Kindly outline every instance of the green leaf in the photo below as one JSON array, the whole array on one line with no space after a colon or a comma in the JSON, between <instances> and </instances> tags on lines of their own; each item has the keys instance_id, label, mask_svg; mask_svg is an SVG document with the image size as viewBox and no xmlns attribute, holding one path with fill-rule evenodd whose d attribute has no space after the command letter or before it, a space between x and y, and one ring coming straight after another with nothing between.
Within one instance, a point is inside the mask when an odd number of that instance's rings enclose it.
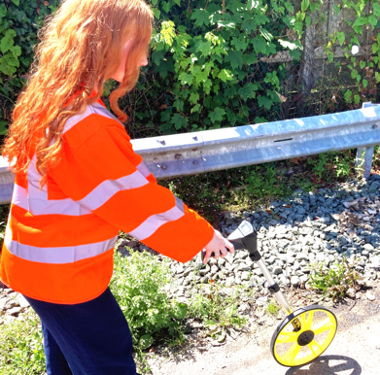
<instances>
[{"instance_id":1,"label":"green leaf","mask_svg":"<svg viewBox=\"0 0 380 375\"><path fill-rule=\"evenodd\" d=\"M16 32L12 29L8 29L5 34L5 36L1 39L0 44L0 49L3 54L4 54L12 48L14 44L14 40L13 38L17 35Z\"/></svg>"},{"instance_id":2,"label":"green leaf","mask_svg":"<svg viewBox=\"0 0 380 375\"><path fill-rule=\"evenodd\" d=\"M252 19L251 19L244 21L241 27L241 29L247 32L247 33L251 33L252 31L256 30L257 26L256 22Z\"/></svg>"},{"instance_id":3,"label":"green leaf","mask_svg":"<svg viewBox=\"0 0 380 375\"><path fill-rule=\"evenodd\" d=\"M335 4L334 5L334 11L337 16L340 12L340 10L341 10L339 5Z\"/></svg>"},{"instance_id":4,"label":"green leaf","mask_svg":"<svg viewBox=\"0 0 380 375\"><path fill-rule=\"evenodd\" d=\"M357 18L352 26L352 27L361 26L365 25L367 22L366 18L362 17L358 17L360 18Z\"/></svg>"},{"instance_id":5,"label":"green leaf","mask_svg":"<svg viewBox=\"0 0 380 375\"><path fill-rule=\"evenodd\" d=\"M173 107L178 109L181 112L183 112L184 107L184 103L181 99L177 99L173 104Z\"/></svg>"},{"instance_id":6,"label":"green leaf","mask_svg":"<svg viewBox=\"0 0 380 375\"><path fill-rule=\"evenodd\" d=\"M270 22L269 18L263 14L261 13L259 13L254 16L255 18L255 22L259 25L265 24Z\"/></svg>"},{"instance_id":7,"label":"green leaf","mask_svg":"<svg viewBox=\"0 0 380 375\"><path fill-rule=\"evenodd\" d=\"M180 83L184 85L186 84L191 85L193 83L194 77L194 76L185 72L182 72L179 76L179 80L182 82Z\"/></svg>"},{"instance_id":8,"label":"green leaf","mask_svg":"<svg viewBox=\"0 0 380 375\"><path fill-rule=\"evenodd\" d=\"M380 73L379 72L375 72L375 77L376 83L379 83L380 81Z\"/></svg>"},{"instance_id":9,"label":"green leaf","mask_svg":"<svg viewBox=\"0 0 380 375\"><path fill-rule=\"evenodd\" d=\"M301 11L304 12L307 10L310 4L310 1L308 0L302 0L301 5Z\"/></svg>"},{"instance_id":10,"label":"green leaf","mask_svg":"<svg viewBox=\"0 0 380 375\"><path fill-rule=\"evenodd\" d=\"M185 128L183 129L187 128L188 122L188 120L180 114L176 113L177 114L174 114L171 120L171 123L174 125L175 129L180 130L178 129Z\"/></svg>"},{"instance_id":11,"label":"green leaf","mask_svg":"<svg viewBox=\"0 0 380 375\"><path fill-rule=\"evenodd\" d=\"M204 80L203 85L206 95L209 95L211 90L212 85L213 83L211 79L209 79L205 81Z\"/></svg>"},{"instance_id":12,"label":"green leaf","mask_svg":"<svg viewBox=\"0 0 380 375\"><path fill-rule=\"evenodd\" d=\"M379 45L375 43L373 44L372 45L372 53L375 54L379 49Z\"/></svg>"},{"instance_id":13,"label":"green leaf","mask_svg":"<svg viewBox=\"0 0 380 375\"><path fill-rule=\"evenodd\" d=\"M21 55L22 51L21 52L21 47L19 46L13 46L15 47L11 47L10 50L15 58L16 58Z\"/></svg>"},{"instance_id":14,"label":"green leaf","mask_svg":"<svg viewBox=\"0 0 380 375\"><path fill-rule=\"evenodd\" d=\"M363 79L363 86L365 89L368 85L368 81L365 79Z\"/></svg>"},{"instance_id":15,"label":"green leaf","mask_svg":"<svg viewBox=\"0 0 380 375\"><path fill-rule=\"evenodd\" d=\"M360 61L360 68L363 69L364 69L365 65L366 67L366 62L364 61Z\"/></svg>"},{"instance_id":16,"label":"green leaf","mask_svg":"<svg viewBox=\"0 0 380 375\"><path fill-rule=\"evenodd\" d=\"M196 104L191 110L190 112L192 113L199 112L200 112L201 106L200 104Z\"/></svg>"},{"instance_id":17,"label":"green leaf","mask_svg":"<svg viewBox=\"0 0 380 375\"><path fill-rule=\"evenodd\" d=\"M233 38L231 42L231 44L235 46L236 48L236 49L244 51L247 47L247 45L244 39L243 38L239 39L237 38Z\"/></svg>"},{"instance_id":18,"label":"green leaf","mask_svg":"<svg viewBox=\"0 0 380 375\"><path fill-rule=\"evenodd\" d=\"M218 23L218 27L220 28L224 27L226 28L235 29L236 27L236 23L232 22L224 21L219 21Z\"/></svg>"},{"instance_id":19,"label":"green leaf","mask_svg":"<svg viewBox=\"0 0 380 375\"><path fill-rule=\"evenodd\" d=\"M279 38L279 42L282 47L287 49L292 50L301 49L302 51L302 46L299 41L291 42L280 39Z\"/></svg>"},{"instance_id":20,"label":"green leaf","mask_svg":"<svg viewBox=\"0 0 380 375\"><path fill-rule=\"evenodd\" d=\"M172 112L171 110L167 110L161 113L161 122L169 122L169 121L171 117Z\"/></svg>"},{"instance_id":21,"label":"green leaf","mask_svg":"<svg viewBox=\"0 0 380 375\"><path fill-rule=\"evenodd\" d=\"M183 320L185 317L188 309L187 304L183 303L178 303L177 305L173 306L173 313L175 318L179 320Z\"/></svg>"},{"instance_id":22,"label":"green leaf","mask_svg":"<svg viewBox=\"0 0 380 375\"><path fill-rule=\"evenodd\" d=\"M273 36L270 32L263 28L260 28L260 32L263 37L268 41L272 41L274 37Z\"/></svg>"},{"instance_id":23,"label":"green leaf","mask_svg":"<svg viewBox=\"0 0 380 375\"><path fill-rule=\"evenodd\" d=\"M161 62L164 58L165 54L165 51L163 50L158 50L160 51L155 51L151 54L151 58L154 63L155 64L157 65L161 63Z\"/></svg>"},{"instance_id":24,"label":"green leaf","mask_svg":"<svg viewBox=\"0 0 380 375\"><path fill-rule=\"evenodd\" d=\"M360 95L356 94L355 96L354 94L354 100L355 104L359 104L360 102Z\"/></svg>"},{"instance_id":25,"label":"green leaf","mask_svg":"<svg viewBox=\"0 0 380 375\"><path fill-rule=\"evenodd\" d=\"M376 27L376 26L378 22L377 16L376 18L373 14L369 16L368 19L369 23L374 27Z\"/></svg>"},{"instance_id":26,"label":"green leaf","mask_svg":"<svg viewBox=\"0 0 380 375\"><path fill-rule=\"evenodd\" d=\"M195 46L197 52L201 51L202 56L206 56L205 57L209 55L211 51L212 47L210 42L208 41L204 42L202 41L198 41Z\"/></svg>"},{"instance_id":27,"label":"green leaf","mask_svg":"<svg viewBox=\"0 0 380 375\"><path fill-rule=\"evenodd\" d=\"M230 71L225 69L222 69L218 75L218 78L222 80L225 84L225 82L233 80L233 78Z\"/></svg>"},{"instance_id":28,"label":"green leaf","mask_svg":"<svg viewBox=\"0 0 380 375\"><path fill-rule=\"evenodd\" d=\"M165 77L169 74L167 73L170 72L174 73L174 65L173 58L171 57L167 57L169 58L165 59L159 63L160 64L154 66L155 71L160 74L161 77Z\"/></svg>"},{"instance_id":29,"label":"green leaf","mask_svg":"<svg viewBox=\"0 0 380 375\"><path fill-rule=\"evenodd\" d=\"M256 91L258 90L258 86L255 84L252 83L248 83L243 87L238 90L238 94L245 100L246 100L250 98L255 98L256 96Z\"/></svg>"},{"instance_id":30,"label":"green leaf","mask_svg":"<svg viewBox=\"0 0 380 375\"><path fill-rule=\"evenodd\" d=\"M17 6L19 6L20 2L20 0L12 0L13 3Z\"/></svg>"},{"instance_id":31,"label":"green leaf","mask_svg":"<svg viewBox=\"0 0 380 375\"><path fill-rule=\"evenodd\" d=\"M195 9L191 17L192 20L195 20L194 26L196 27L200 27L204 25L207 26L210 24L210 14L207 10L199 9Z\"/></svg>"},{"instance_id":32,"label":"green leaf","mask_svg":"<svg viewBox=\"0 0 380 375\"><path fill-rule=\"evenodd\" d=\"M7 9L5 5L6 4L1 4L0 7L0 18L1 18L5 17L7 13Z\"/></svg>"},{"instance_id":33,"label":"green leaf","mask_svg":"<svg viewBox=\"0 0 380 375\"><path fill-rule=\"evenodd\" d=\"M17 58L15 58L11 52L7 52L2 58L5 63L10 66L15 67L19 67L19 62Z\"/></svg>"},{"instance_id":34,"label":"green leaf","mask_svg":"<svg viewBox=\"0 0 380 375\"><path fill-rule=\"evenodd\" d=\"M337 32L337 38L339 42L340 46L342 46L345 40L345 33L343 32Z\"/></svg>"},{"instance_id":35,"label":"green leaf","mask_svg":"<svg viewBox=\"0 0 380 375\"><path fill-rule=\"evenodd\" d=\"M140 345L142 349L146 349L150 347L153 343L154 341L153 337L150 334L146 334L146 335L141 336L139 341L139 345Z\"/></svg>"},{"instance_id":36,"label":"green leaf","mask_svg":"<svg viewBox=\"0 0 380 375\"><path fill-rule=\"evenodd\" d=\"M294 7L291 3L286 1L284 4L285 7L291 15L292 14L294 13Z\"/></svg>"},{"instance_id":37,"label":"green leaf","mask_svg":"<svg viewBox=\"0 0 380 375\"><path fill-rule=\"evenodd\" d=\"M352 99L352 91L349 89L345 92L344 97L345 101L349 104L351 103Z\"/></svg>"},{"instance_id":38,"label":"green leaf","mask_svg":"<svg viewBox=\"0 0 380 375\"><path fill-rule=\"evenodd\" d=\"M373 2L372 4L373 10L373 12L374 16L379 17L380 15L380 4L378 3Z\"/></svg>"},{"instance_id":39,"label":"green leaf","mask_svg":"<svg viewBox=\"0 0 380 375\"><path fill-rule=\"evenodd\" d=\"M268 98L263 96L259 96L258 99L259 107L263 107L269 110L272 106L273 102L272 100Z\"/></svg>"},{"instance_id":40,"label":"green leaf","mask_svg":"<svg viewBox=\"0 0 380 375\"><path fill-rule=\"evenodd\" d=\"M226 113L224 110L218 107L213 111L214 112L209 113L209 117L213 123L217 122L221 122L223 119Z\"/></svg>"},{"instance_id":41,"label":"green leaf","mask_svg":"<svg viewBox=\"0 0 380 375\"><path fill-rule=\"evenodd\" d=\"M156 19L159 19L161 15L161 11L156 8L152 8L152 11Z\"/></svg>"},{"instance_id":42,"label":"green leaf","mask_svg":"<svg viewBox=\"0 0 380 375\"><path fill-rule=\"evenodd\" d=\"M263 37L262 38L261 35L254 38L252 39L252 43L254 48L257 53L261 53L266 54L267 50L267 44Z\"/></svg>"},{"instance_id":43,"label":"green leaf","mask_svg":"<svg viewBox=\"0 0 380 375\"><path fill-rule=\"evenodd\" d=\"M228 57L231 63L231 65L232 69L241 68L242 68L243 62L243 56L241 52L240 51L230 50L228 52Z\"/></svg>"},{"instance_id":44,"label":"green leaf","mask_svg":"<svg viewBox=\"0 0 380 375\"><path fill-rule=\"evenodd\" d=\"M179 6L181 6L181 0L174 0L175 3Z\"/></svg>"},{"instance_id":45,"label":"green leaf","mask_svg":"<svg viewBox=\"0 0 380 375\"><path fill-rule=\"evenodd\" d=\"M7 127L7 121L0 121L0 135L5 135L7 134L7 130L6 125Z\"/></svg>"},{"instance_id":46,"label":"green leaf","mask_svg":"<svg viewBox=\"0 0 380 375\"><path fill-rule=\"evenodd\" d=\"M189 102L193 105L197 103L200 97L201 96L197 93L191 93L189 100Z\"/></svg>"}]
</instances>

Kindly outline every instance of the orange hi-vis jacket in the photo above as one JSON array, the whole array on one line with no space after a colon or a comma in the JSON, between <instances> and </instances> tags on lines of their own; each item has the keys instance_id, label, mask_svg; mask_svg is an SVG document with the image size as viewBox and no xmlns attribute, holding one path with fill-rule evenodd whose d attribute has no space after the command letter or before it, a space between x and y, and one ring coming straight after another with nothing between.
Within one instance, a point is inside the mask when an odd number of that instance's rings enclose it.
<instances>
[{"instance_id":1,"label":"orange hi-vis jacket","mask_svg":"<svg viewBox=\"0 0 380 375\"><path fill-rule=\"evenodd\" d=\"M73 304L85 302L97 297L107 288L113 272L113 249L120 229L164 255L182 262L190 260L211 241L214 231L210 224L187 206L167 189L157 184L155 179L143 162L141 157L134 152L128 136L123 126L105 107L100 101L86 107L85 112L71 117L65 125L63 136L63 152L60 161L49 170L45 186L39 190L40 175L36 169L34 156L26 174L16 174L10 214L1 255L0 280L12 289L34 299L61 304Z\"/></svg>"}]
</instances>

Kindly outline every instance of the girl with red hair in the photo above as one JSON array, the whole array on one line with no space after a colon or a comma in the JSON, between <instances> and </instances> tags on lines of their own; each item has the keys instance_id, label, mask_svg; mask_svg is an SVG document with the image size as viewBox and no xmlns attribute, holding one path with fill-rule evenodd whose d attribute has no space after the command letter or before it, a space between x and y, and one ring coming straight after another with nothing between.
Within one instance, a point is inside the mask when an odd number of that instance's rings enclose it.
<instances>
[{"instance_id":1,"label":"girl with red hair","mask_svg":"<svg viewBox=\"0 0 380 375\"><path fill-rule=\"evenodd\" d=\"M140 67L148 64L147 55L151 37L153 18L151 8L141 0L65 0L55 15L45 24L27 86L18 99L13 114L13 120L2 153L12 164L15 182L10 213L1 255L0 278L3 283L24 295L41 319L43 331L47 370L48 375L74 374L79 375L135 375L136 369L132 356L132 341L128 325L108 286L113 270L113 249L120 229L161 253L182 262L188 261L205 248L205 263L214 252L215 259L235 250L233 246L206 221L165 188L159 186L139 155L133 151L129 137L122 123L128 119L118 106L118 99L133 88L138 80ZM110 96L111 107L117 118L108 111L101 100L104 82L112 77L121 84Z\"/></svg>"}]
</instances>

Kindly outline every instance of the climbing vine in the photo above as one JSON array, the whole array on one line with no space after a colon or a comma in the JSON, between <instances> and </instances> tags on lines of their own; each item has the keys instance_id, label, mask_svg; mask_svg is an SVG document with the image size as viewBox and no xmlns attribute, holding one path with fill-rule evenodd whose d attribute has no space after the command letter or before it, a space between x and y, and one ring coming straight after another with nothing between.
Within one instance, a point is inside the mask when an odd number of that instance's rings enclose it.
<instances>
[{"instance_id":1,"label":"climbing vine","mask_svg":"<svg viewBox=\"0 0 380 375\"><path fill-rule=\"evenodd\" d=\"M317 23L326 22L322 0L300 0L293 2L281 0L150 0L156 19L155 31L152 39L150 65L142 70L141 78L136 88L122 100L122 108L130 114L129 131L134 137L209 129L274 120L288 116L281 111L285 104L295 101L306 92L299 89L299 77L304 65L306 50L305 39L309 30ZM376 97L376 86L380 81L380 37L377 26L380 13L380 0L331 0L330 4L335 17L342 19L337 28L320 43L326 54L328 63L335 67L334 79L343 78L338 84L340 91L334 90L332 81L318 100L334 105L339 96L346 106L352 107ZM33 59L33 46L38 42L37 33L47 15L54 12L60 0L3 0L0 6L0 135L6 133L13 105L26 80L28 70ZM109 81L106 93L115 85ZM319 90L316 82L311 94ZM359 53L353 54L354 48L359 48ZM291 75L298 77L292 82Z\"/></svg>"}]
</instances>

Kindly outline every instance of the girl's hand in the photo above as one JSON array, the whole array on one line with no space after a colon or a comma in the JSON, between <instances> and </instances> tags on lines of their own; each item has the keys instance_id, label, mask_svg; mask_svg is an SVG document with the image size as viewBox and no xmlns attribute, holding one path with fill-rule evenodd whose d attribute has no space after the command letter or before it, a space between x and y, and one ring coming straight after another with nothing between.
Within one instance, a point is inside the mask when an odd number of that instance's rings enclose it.
<instances>
[{"instance_id":1,"label":"girl's hand","mask_svg":"<svg viewBox=\"0 0 380 375\"><path fill-rule=\"evenodd\" d=\"M214 235L212 240L207 244L205 248L206 252L204 258L203 263L206 264L211 256L213 256L215 260L216 259L220 257L225 257L228 253L233 254L234 252L234 247L228 240L224 238L220 232L214 229Z\"/></svg>"}]
</instances>

